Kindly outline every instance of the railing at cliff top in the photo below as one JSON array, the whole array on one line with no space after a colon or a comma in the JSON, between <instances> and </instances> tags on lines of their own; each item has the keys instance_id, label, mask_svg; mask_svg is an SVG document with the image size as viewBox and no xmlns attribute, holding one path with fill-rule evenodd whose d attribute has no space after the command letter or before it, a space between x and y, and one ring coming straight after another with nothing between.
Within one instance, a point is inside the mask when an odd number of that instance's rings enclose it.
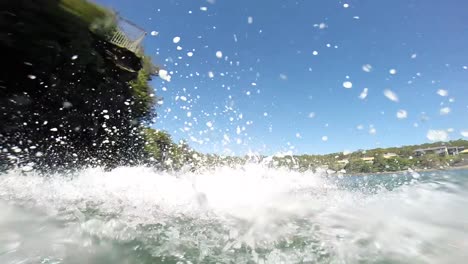
<instances>
[{"instance_id":1,"label":"railing at cliff top","mask_svg":"<svg viewBox=\"0 0 468 264\"><path fill-rule=\"evenodd\" d=\"M137 53L141 48L141 44L143 40L147 33L144 30L133 23L119 16L117 18L117 29L114 34L109 41L114 44L118 46L123 47L135 53Z\"/></svg>"}]
</instances>

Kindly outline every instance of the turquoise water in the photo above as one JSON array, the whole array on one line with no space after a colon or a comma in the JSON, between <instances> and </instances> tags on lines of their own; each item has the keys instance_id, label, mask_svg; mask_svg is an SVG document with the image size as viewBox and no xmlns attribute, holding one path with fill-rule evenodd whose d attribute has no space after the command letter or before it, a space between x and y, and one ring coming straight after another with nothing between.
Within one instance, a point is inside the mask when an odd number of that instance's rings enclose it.
<instances>
[{"instance_id":1,"label":"turquoise water","mask_svg":"<svg viewBox=\"0 0 468 264\"><path fill-rule=\"evenodd\" d=\"M0 176L0 263L464 263L468 255L468 170L341 177L268 168L258 165L247 165L238 169L222 168L201 173L164 173L145 168L121 168L108 172L98 169L84 170L72 175L53 175L43 176L11 172Z\"/></svg>"}]
</instances>

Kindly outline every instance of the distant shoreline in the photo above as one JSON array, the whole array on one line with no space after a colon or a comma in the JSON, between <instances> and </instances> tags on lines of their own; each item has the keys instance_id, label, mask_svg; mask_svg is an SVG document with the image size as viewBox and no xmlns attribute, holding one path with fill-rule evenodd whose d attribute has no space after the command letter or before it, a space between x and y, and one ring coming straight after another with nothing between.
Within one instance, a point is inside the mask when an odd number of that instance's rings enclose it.
<instances>
[{"instance_id":1,"label":"distant shoreline","mask_svg":"<svg viewBox=\"0 0 468 264\"><path fill-rule=\"evenodd\" d=\"M388 171L382 172L362 173L346 173L341 175L346 176L364 176L377 175L394 174L398 174L416 172L425 172L440 171L444 171L461 170L468 169L468 164L464 164L466 165L457 166L453 166L444 168L440 168L436 169L435 168L431 169L416 169L412 171L405 170L401 171L394 171L392 172Z\"/></svg>"}]
</instances>

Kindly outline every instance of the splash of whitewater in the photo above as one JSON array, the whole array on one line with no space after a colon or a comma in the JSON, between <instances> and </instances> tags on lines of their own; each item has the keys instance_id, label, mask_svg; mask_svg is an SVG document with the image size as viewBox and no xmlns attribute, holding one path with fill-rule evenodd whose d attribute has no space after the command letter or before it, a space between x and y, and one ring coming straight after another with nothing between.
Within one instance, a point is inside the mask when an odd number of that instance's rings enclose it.
<instances>
[{"instance_id":1,"label":"splash of whitewater","mask_svg":"<svg viewBox=\"0 0 468 264\"><path fill-rule=\"evenodd\" d=\"M88 169L69 175L56 174L45 176L29 173L10 172L0 176L0 263L253 263L354 263L361 262L461 263L468 255L464 249L468 248L468 183L459 180L458 173L466 180L467 172L419 175L384 175L367 178L336 178L310 172L296 172L284 169L273 169L255 163L236 168L223 167L204 172L164 173L141 167L119 168L109 172L98 168Z\"/></svg>"}]
</instances>

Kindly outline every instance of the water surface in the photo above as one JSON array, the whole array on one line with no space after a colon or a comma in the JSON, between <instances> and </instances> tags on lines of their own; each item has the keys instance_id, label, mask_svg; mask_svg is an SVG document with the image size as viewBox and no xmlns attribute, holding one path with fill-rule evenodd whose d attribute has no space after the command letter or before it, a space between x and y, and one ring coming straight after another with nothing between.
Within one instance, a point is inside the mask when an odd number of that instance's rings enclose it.
<instances>
[{"instance_id":1,"label":"water surface","mask_svg":"<svg viewBox=\"0 0 468 264\"><path fill-rule=\"evenodd\" d=\"M248 165L238 168L221 168L201 173L164 173L145 168L121 168L108 172L98 169L89 169L68 175L58 174L42 176L33 173L10 172L0 176L0 263L463 263L467 257L468 239L468 174L467 170L359 176L331 177L313 173L266 168L260 165Z\"/></svg>"}]
</instances>

